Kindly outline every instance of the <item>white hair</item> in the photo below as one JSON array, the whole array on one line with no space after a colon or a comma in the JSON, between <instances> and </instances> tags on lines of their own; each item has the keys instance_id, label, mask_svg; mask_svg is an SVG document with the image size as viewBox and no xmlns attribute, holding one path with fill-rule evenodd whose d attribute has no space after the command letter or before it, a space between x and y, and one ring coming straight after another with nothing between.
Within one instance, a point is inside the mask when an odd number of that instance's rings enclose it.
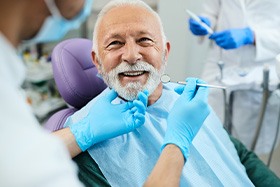
<instances>
[{"instance_id":1,"label":"white hair","mask_svg":"<svg viewBox=\"0 0 280 187\"><path fill-rule=\"evenodd\" d=\"M97 39L98 31L100 24L101 21L105 14L111 10L112 9L118 7L127 6L127 5L139 7L143 8L147 10L154 15L156 19L157 19L160 26L160 29L162 38L163 46L165 45L167 38L166 40L166 35L165 35L162 22L157 12L154 11L151 7L141 0L112 0L102 8L102 9L98 15L95 25L93 33L93 43L92 50L96 52L97 58L99 58L98 46Z\"/></svg>"}]
</instances>

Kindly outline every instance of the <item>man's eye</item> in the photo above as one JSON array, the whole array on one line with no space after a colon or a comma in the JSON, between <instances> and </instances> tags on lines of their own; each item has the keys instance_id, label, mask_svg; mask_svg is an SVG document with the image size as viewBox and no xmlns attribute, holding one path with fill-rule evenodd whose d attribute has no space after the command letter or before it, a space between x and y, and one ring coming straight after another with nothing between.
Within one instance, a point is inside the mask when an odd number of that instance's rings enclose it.
<instances>
[{"instance_id":1,"label":"man's eye","mask_svg":"<svg viewBox=\"0 0 280 187\"><path fill-rule=\"evenodd\" d=\"M141 38L137 41L140 42L152 42L152 40L148 38Z\"/></svg>"},{"instance_id":2,"label":"man's eye","mask_svg":"<svg viewBox=\"0 0 280 187\"><path fill-rule=\"evenodd\" d=\"M109 48L109 46L122 45L122 42L118 41L115 41L111 42L108 46Z\"/></svg>"},{"instance_id":3,"label":"man's eye","mask_svg":"<svg viewBox=\"0 0 280 187\"><path fill-rule=\"evenodd\" d=\"M119 41L113 41L107 45L106 49L111 50L112 49L116 49L122 47L124 43Z\"/></svg>"}]
</instances>

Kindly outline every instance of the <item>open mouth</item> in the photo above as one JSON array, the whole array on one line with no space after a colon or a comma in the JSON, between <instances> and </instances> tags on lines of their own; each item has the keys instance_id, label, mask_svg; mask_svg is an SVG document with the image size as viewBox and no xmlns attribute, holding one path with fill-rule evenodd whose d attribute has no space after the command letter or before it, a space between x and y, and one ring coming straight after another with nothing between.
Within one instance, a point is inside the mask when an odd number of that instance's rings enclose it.
<instances>
[{"instance_id":1,"label":"open mouth","mask_svg":"<svg viewBox=\"0 0 280 187\"><path fill-rule=\"evenodd\" d=\"M140 76L146 73L149 73L146 71L130 71L126 72L123 72L118 75L120 75L128 77L135 77Z\"/></svg>"}]
</instances>

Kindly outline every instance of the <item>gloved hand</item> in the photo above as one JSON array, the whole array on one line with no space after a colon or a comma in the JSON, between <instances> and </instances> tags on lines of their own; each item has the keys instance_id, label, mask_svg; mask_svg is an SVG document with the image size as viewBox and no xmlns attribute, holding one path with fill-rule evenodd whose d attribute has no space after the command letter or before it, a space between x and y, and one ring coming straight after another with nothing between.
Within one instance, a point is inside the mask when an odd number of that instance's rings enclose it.
<instances>
[{"instance_id":1,"label":"gloved hand","mask_svg":"<svg viewBox=\"0 0 280 187\"><path fill-rule=\"evenodd\" d=\"M209 32L196 21L194 19L190 18L189 21L189 27L192 33L195 35L201 36L209 34L207 33ZM204 22L206 24L210 27L211 27L211 24L209 19L205 17L199 16L199 17L203 23Z\"/></svg>"},{"instance_id":2,"label":"gloved hand","mask_svg":"<svg viewBox=\"0 0 280 187\"><path fill-rule=\"evenodd\" d=\"M108 94L103 97L99 98L93 105L90 110L87 116L80 121L76 123L69 125L71 131L75 137L77 143L82 151L86 150L94 144L132 131L145 123L145 115L148 99L148 91L139 92L137 100L131 101L125 103L119 104L112 104L111 102L117 97L117 93L112 89Z\"/></svg>"},{"instance_id":3,"label":"gloved hand","mask_svg":"<svg viewBox=\"0 0 280 187\"><path fill-rule=\"evenodd\" d=\"M222 48L227 49L235 49L240 47L241 46L254 43L254 34L252 30L248 27L247 28L239 29L235 29L225 30L220 32L216 32L212 34L209 38L215 40L216 44Z\"/></svg>"},{"instance_id":4,"label":"gloved hand","mask_svg":"<svg viewBox=\"0 0 280 187\"><path fill-rule=\"evenodd\" d=\"M187 160L189 153L189 147L198 132L204 121L206 119L210 112L209 106L207 102L208 92L208 87L197 87L196 83L204 83L206 82L193 78L188 78L186 86L180 86L175 89L176 92L181 95L177 100L169 114L167 121L167 130L164 138L164 142L162 146L161 150L168 144L174 144L178 146L181 150L184 156L185 160Z\"/></svg>"}]
</instances>

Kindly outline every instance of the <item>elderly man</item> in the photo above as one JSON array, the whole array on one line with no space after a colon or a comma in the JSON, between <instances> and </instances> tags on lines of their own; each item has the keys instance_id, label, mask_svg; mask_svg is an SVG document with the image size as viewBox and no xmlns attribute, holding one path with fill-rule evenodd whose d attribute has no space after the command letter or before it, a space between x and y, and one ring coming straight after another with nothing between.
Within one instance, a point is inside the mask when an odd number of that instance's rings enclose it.
<instances>
[{"instance_id":1,"label":"elderly man","mask_svg":"<svg viewBox=\"0 0 280 187\"><path fill-rule=\"evenodd\" d=\"M173 84L162 85L160 78L164 71L171 45L166 40L159 16L146 4L138 0L115 0L106 5L100 13L94 31L94 43L92 55L94 62L107 85L118 92L119 98L111 97L114 104L124 104L138 98L143 101L145 96L138 94L147 89L150 94L148 98L148 106L145 116L145 124L132 132L119 136L113 135L110 139L106 138L100 143L96 142L102 129L101 127L89 128L99 121L92 116L90 125L84 123L84 119L93 113L90 107L100 104L99 100L111 94L109 88L68 119L65 125L70 127L58 132L64 132L71 141L66 141L73 157L83 151L88 150L74 159L80 166L80 179L89 186L97 185L128 186L141 186L152 170L160 154L160 147L173 142L172 135L165 135L168 121L168 116L172 107L179 97L173 90ZM253 186L244 168L240 161L235 148L221 124L212 111L193 141L195 133L191 133L189 144L185 144L180 147L186 160L181 179L181 185L200 185L225 186L229 185L244 186ZM95 117L102 116L102 120L110 121L111 129L115 128L112 123L119 124L110 116L106 117L101 110L99 115L95 113ZM193 123L201 113L195 111L189 111L189 122ZM104 105L104 112L113 109L113 105ZM193 129L196 133L199 129Z\"/></svg>"}]
</instances>

